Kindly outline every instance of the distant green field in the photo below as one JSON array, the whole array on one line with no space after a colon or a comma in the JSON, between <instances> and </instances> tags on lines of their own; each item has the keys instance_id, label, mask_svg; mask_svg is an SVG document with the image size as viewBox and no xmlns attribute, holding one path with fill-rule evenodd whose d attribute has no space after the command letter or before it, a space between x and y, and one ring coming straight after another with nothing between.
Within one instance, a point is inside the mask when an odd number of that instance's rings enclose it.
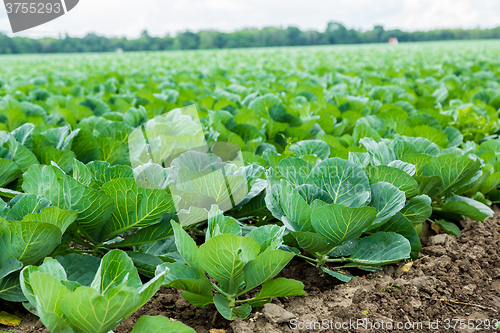
<instances>
[{"instance_id":1,"label":"distant green field","mask_svg":"<svg viewBox=\"0 0 500 333\"><path fill-rule=\"evenodd\" d=\"M110 71L130 72L142 68L159 70L154 65L165 69L190 67L192 71L201 71L214 67L223 67L230 72L240 73L264 64L266 68L295 69L318 75L323 74L315 70L320 62L320 67L330 68L336 71L346 71L345 65L354 73L386 67L388 62L394 62L393 68L409 65L423 69L436 64L444 66L443 71L448 74L446 64L453 61L457 67L465 61L485 61L492 64L500 47L500 40L487 40L483 41L464 41L405 43L394 46L386 44L373 44L301 47L275 47L267 48L153 52L136 52L120 54L113 53L67 54L5 55L0 55L0 74L19 75L19 70L37 73L52 73L56 70L74 70L75 65L81 71L89 72L91 66L93 72L107 68L106 73ZM141 61L147 53L148 62ZM127 64L141 62L132 67ZM296 64L299 58L303 67ZM255 60L258 55L260 61ZM36 63L40 66L33 67Z\"/></svg>"},{"instance_id":2,"label":"distant green field","mask_svg":"<svg viewBox=\"0 0 500 333\"><path fill-rule=\"evenodd\" d=\"M255 49L146 53L0 56L0 298L8 301L29 302L52 332L107 332L151 298L160 285L182 289L187 300L198 307L213 304L227 320L242 319L274 297L303 295L302 282L274 277L297 255L341 282L354 278L345 269L354 268L372 272L384 265L418 257L423 222L433 223L433 229L460 235L459 221L467 217L482 221L493 213L489 206L500 201L500 41ZM96 298L115 306L128 304L108 318L109 312L94 309ZM178 325L146 318L134 333L153 325ZM261 291L251 298L242 296L262 284ZM143 287L139 274L155 279Z\"/></svg>"}]
</instances>

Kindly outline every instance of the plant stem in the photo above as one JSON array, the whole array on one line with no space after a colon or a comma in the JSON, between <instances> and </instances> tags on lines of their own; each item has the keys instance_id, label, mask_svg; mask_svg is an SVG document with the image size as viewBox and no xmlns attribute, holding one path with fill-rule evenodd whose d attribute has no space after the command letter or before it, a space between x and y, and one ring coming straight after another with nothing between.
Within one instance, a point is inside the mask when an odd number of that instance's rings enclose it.
<instances>
[{"instance_id":1,"label":"plant stem","mask_svg":"<svg viewBox=\"0 0 500 333\"><path fill-rule=\"evenodd\" d=\"M86 231L81 228L79 228L80 233L89 241L93 244L99 243L93 239ZM100 243L99 246L101 245ZM88 247L88 244L87 245Z\"/></svg>"},{"instance_id":2,"label":"plant stem","mask_svg":"<svg viewBox=\"0 0 500 333\"><path fill-rule=\"evenodd\" d=\"M328 260L328 256L326 255L322 255L324 256L321 256L317 262L316 268L317 266L318 268L324 265L324 263Z\"/></svg>"},{"instance_id":3,"label":"plant stem","mask_svg":"<svg viewBox=\"0 0 500 333\"><path fill-rule=\"evenodd\" d=\"M211 281L212 286L220 293L223 295L228 298L233 297L233 298L236 296L232 295L229 295L229 294L225 292L221 289L215 284L212 282Z\"/></svg>"},{"instance_id":4,"label":"plant stem","mask_svg":"<svg viewBox=\"0 0 500 333\"><path fill-rule=\"evenodd\" d=\"M234 297L228 297L229 305L230 308L234 308L235 306L235 302L236 302Z\"/></svg>"},{"instance_id":5,"label":"plant stem","mask_svg":"<svg viewBox=\"0 0 500 333\"><path fill-rule=\"evenodd\" d=\"M255 298L256 297L248 299L242 300L235 300L235 303L242 303L246 302L255 301L265 299L271 298L269 297L265 297Z\"/></svg>"},{"instance_id":6,"label":"plant stem","mask_svg":"<svg viewBox=\"0 0 500 333\"><path fill-rule=\"evenodd\" d=\"M97 256L100 248L101 248L102 244L103 243L98 243L100 244L96 244L93 249L92 254L93 256Z\"/></svg>"},{"instance_id":7,"label":"plant stem","mask_svg":"<svg viewBox=\"0 0 500 333\"><path fill-rule=\"evenodd\" d=\"M296 256L307 260L312 262L317 263L318 261L318 259L314 259L300 254L296 254Z\"/></svg>"},{"instance_id":8,"label":"plant stem","mask_svg":"<svg viewBox=\"0 0 500 333\"><path fill-rule=\"evenodd\" d=\"M333 259L326 259L323 261L333 263L340 262L338 263L348 261L350 260L347 258L337 258Z\"/></svg>"}]
</instances>

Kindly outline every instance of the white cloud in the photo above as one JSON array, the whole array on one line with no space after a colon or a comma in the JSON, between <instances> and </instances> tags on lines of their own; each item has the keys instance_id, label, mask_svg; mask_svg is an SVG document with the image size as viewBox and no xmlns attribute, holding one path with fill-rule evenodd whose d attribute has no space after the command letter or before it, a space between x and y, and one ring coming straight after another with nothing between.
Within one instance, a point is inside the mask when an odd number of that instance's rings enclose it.
<instances>
[{"instance_id":1,"label":"white cloud","mask_svg":"<svg viewBox=\"0 0 500 333\"><path fill-rule=\"evenodd\" d=\"M349 27L370 29L376 24L382 24L385 28L400 28L406 30L426 30L436 28L477 27L491 27L500 25L500 0L313 0L246 0L106 0L80 0L78 6L63 17L21 34L36 37L44 35L56 36L62 33L79 36L92 32L109 36L113 35L135 37L146 29L153 35L173 34L188 29L194 31L205 29L215 29L225 31L231 31L247 27L282 26L294 25L304 29L323 30L328 22L332 20L341 22ZM0 7L0 31L10 30L4 9Z\"/></svg>"}]
</instances>

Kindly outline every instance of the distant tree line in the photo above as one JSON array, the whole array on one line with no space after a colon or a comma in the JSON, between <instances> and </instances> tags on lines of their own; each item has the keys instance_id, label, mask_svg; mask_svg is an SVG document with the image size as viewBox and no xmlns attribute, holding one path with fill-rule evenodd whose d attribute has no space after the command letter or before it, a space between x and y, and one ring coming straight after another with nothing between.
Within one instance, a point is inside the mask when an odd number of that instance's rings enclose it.
<instances>
[{"instance_id":1,"label":"distant tree line","mask_svg":"<svg viewBox=\"0 0 500 333\"><path fill-rule=\"evenodd\" d=\"M66 35L59 38L48 38L34 39L19 37L9 37L0 32L0 54L41 53L99 52L113 52L117 50L130 51L188 50L201 49L238 48L281 46L327 45L338 44L385 43L391 38L396 38L401 42L479 39L500 39L500 27L489 29L445 29L409 32L400 30L385 30L383 26L378 25L369 31L364 31L349 29L339 22L329 22L324 32L309 30L305 31L293 26L285 28L268 27L261 29L244 29L235 32L227 33L210 30L197 32L185 31L174 36L156 37L151 36L145 30L138 39L131 39L114 37L108 38L91 33L82 38L76 38Z\"/></svg>"}]
</instances>

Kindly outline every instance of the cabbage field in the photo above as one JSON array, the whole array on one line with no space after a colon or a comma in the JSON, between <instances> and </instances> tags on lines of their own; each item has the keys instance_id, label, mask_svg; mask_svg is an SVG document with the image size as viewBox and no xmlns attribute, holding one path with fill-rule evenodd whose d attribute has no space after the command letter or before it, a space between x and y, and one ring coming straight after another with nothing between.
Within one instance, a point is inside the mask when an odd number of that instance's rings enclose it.
<instances>
[{"instance_id":1,"label":"cabbage field","mask_svg":"<svg viewBox=\"0 0 500 333\"><path fill-rule=\"evenodd\" d=\"M287 278L279 274L286 266L298 260L311 264L303 275L320 273L334 283L346 283L360 275L379 271L384 266L418 259L422 246L419 236L427 224L432 232L460 236L464 218L481 221L494 214L491 207L500 200L500 41L409 44L144 53L0 56L0 325L1 332L19 324L10 309L21 302L26 310L36 315L50 332L107 333L146 304L162 286L182 290L182 298L198 308L212 308L228 321L244 320L274 299L306 295L301 277ZM142 316L131 332L195 332L192 328L163 316Z\"/></svg>"}]
</instances>

